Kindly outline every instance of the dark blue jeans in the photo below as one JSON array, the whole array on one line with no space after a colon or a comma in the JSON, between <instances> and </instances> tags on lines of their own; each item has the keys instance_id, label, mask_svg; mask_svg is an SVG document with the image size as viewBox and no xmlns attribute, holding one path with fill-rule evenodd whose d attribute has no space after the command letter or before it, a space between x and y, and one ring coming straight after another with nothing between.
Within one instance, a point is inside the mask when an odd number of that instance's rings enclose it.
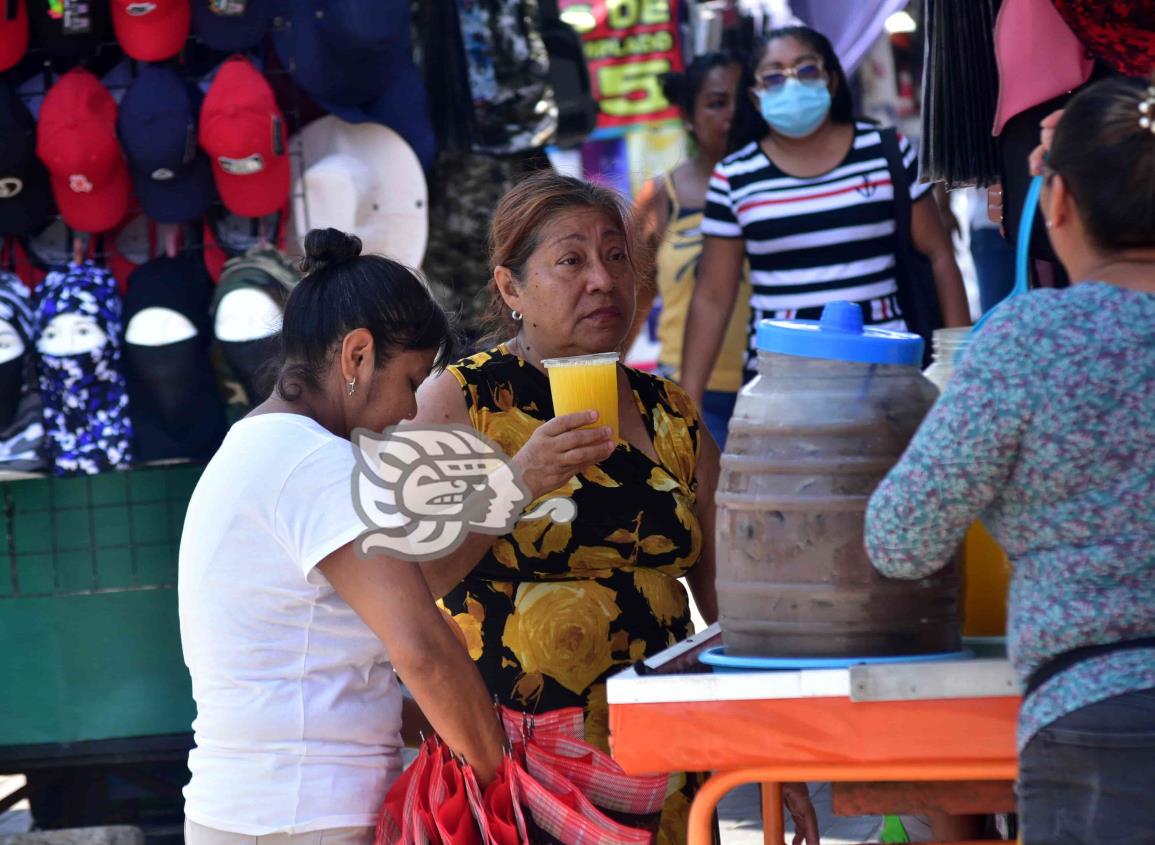
<instances>
[{"instance_id":1,"label":"dark blue jeans","mask_svg":"<svg viewBox=\"0 0 1155 845\"><path fill-rule=\"evenodd\" d=\"M703 398L703 404L701 411L703 421L720 448L724 450L728 431L728 423L734 411L737 396L737 392L705 391Z\"/></svg>"},{"instance_id":2,"label":"dark blue jeans","mask_svg":"<svg viewBox=\"0 0 1155 845\"><path fill-rule=\"evenodd\" d=\"M1023 845L1152 845L1155 841L1155 688L1116 696L1074 711L1043 728L1030 741L1020 756L1018 809Z\"/></svg>"},{"instance_id":3,"label":"dark blue jeans","mask_svg":"<svg viewBox=\"0 0 1155 845\"><path fill-rule=\"evenodd\" d=\"M1015 275L1015 258L1014 249L1001 237L998 228L983 228L971 229L971 251L976 271L982 313L987 312L1008 295L1013 287Z\"/></svg>"}]
</instances>

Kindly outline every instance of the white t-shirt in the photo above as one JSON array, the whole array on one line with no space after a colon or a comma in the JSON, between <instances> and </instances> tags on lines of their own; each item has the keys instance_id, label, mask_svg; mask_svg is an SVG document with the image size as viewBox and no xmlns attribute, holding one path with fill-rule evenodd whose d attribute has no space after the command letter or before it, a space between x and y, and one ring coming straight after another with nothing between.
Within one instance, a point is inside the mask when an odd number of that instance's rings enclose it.
<instances>
[{"instance_id":1,"label":"white t-shirt","mask_svg":"<svg viewBox=\"0 0 1155 845\"><path fill-rule=\"evenodd\" d=\"M247 836L374 824L385 792L401 771L401 691L381 642L315 568L322 559L366 530L353 505L352 480L355 463L351 445L304 416L270 413L236 423L206 469L189 503L179 555L179 608L184 657L191 674L198 715L193 724L196 746L190 755L191 782L185 789L187 818L202 825Z\"/></svg>"}]
</instances>

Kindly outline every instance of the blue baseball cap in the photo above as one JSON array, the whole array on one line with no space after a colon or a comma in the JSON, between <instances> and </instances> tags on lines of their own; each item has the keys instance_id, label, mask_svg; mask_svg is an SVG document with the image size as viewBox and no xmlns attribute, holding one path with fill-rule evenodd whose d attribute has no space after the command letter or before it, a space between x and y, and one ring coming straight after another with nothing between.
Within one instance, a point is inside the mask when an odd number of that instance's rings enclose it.
<instances>
[{"instance_id":1,"label":"blue baseball cap","mask_svg":"<svg viewBox=\"0 0 1155 845\"><path fill-rule=\"evenodd\" d=\"M323 105L355 106L371 102L381 96L389 86L391 66L398 51L409 53L410 10L408 0L283 0L291 9L291 26L276 33L275 42L278 54L298 85Z\"/></svg>"},{"instance_id":2,"label":"blue baseball cap","mask_svg":"<svg viewBox=\"0 0 1155 845\"><path fill-rule=\"evenodd\" d=\"M123 150L128 161L135 192L146 215L160 223L184 223L203 217L215 197L214 183L209 160L198 147L196 117L199 111L199 91L183 82L172 68L160 65L142 65L139 74L127 90L120 105L117 127Z\"/></svg>"},{"instance_id":3,"label":"blue baseball cap","mask_svg":"<svg viewBox=\"0 0 1155 845\"><path fill-rule=\"evenodd\" d=\"M345 106L321 101L321 106L348 123L378 123L393 129L414 151L426 172L432 168L437 152L437 139L430 119L427 93L420 72L407 52L397 51L389 57L391 61L387 64L389 79L386 89L372 101L355 106Z\"/></svg>"},{"instance_id":4,"label":"blue baseball cap","mask_svg":"<svg viewBox=\"0 0 1155 845\"><path fill-rule=\"evenodd\" d=\"M275 12L274 0L192 0L192 31L204 43L215 50L231 52L248 50L256 47L271 28Z\"/></svg>"}]
</instances>

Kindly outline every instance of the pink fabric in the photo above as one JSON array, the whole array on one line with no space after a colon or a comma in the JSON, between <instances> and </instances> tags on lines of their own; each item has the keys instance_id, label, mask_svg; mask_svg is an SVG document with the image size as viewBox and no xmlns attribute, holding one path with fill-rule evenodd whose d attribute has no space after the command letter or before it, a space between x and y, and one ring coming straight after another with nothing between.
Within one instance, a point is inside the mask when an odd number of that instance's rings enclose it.
<instances>
[{"instance_id":1,"label":"pink fabric","mask_svg":"<svg viewBox=\"0 0 1155 845\"><path fill-rule=\"evenodd\" d=\"M993 135L1000 134L1007 121L1023 111L1079 87L1089 80L1094 60L1088 57L1085 49L1050 0L1004 0L996 21L994 37L996 59L1000 76L999 94Z\"/></svg>"}]
</instances>

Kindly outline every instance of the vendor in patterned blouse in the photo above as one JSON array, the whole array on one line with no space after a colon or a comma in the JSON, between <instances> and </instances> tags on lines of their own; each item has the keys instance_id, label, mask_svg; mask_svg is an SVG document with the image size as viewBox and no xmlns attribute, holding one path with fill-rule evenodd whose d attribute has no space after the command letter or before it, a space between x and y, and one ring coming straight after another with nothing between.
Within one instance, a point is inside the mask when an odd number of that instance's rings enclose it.
<instances>
[{"instance_id":1,"label":"vendor in patterned blouse","mask_svg":"<svg viewBox=\"0 0 1155 845\"><path fill-rule=\"evenodd\" d=\"M946 563L975 517L981 517L1013 561L1007 650L1025 688L1018 726L1020 765L1018 803L1023 843L1149 843L1155 840L1155 472L1155 135L1155 89L1122 78L1100 81L1073 97L1056 126L1054 116L1044 121L1043 144L1032 160L1045 179L1040 205L1053 247L1075 285L1067 289L1037 290L999 306L968 349L946 389L899 463L875 492L867 514L866 541L876 568L894 578L920 579Z\"/></svg>"},{"instance_id":2,"label":"vendor in patterned blouse","mask_svg":"<svg viewBox=\"0 0 1155 845\"><path fill-rule=\"evenodd\" d=\"M454 364L420 390L417 422L470 425L497 442L520 470L536 504L552 496L571 496L578 514L571 524L542 519L522 521L508 536L472 534L454 554L424 565L429 584L464 630L472 656L492 692L503 704L535 714L576 705L586 709L586 740L607 748L606 677L685 638L693 631L684 577L706 622L715 621L714 496L720 454L692 402L673 382L625 367L618 367L619 440L614 441L609 426L580 429L594 420L593 412L555 417L544 359L615 351L620 347L634 315L639 258L628 208L614 192L568 177L542 172L515 186L498 204L491 228L492 306L502 343ZM678 843L686 839L688 807L698 781L694 776L676 775L662 818L658 843ZM814 817L803 785L788 791L788 804L802 822Z\"/></svg>"}]
</instances>

